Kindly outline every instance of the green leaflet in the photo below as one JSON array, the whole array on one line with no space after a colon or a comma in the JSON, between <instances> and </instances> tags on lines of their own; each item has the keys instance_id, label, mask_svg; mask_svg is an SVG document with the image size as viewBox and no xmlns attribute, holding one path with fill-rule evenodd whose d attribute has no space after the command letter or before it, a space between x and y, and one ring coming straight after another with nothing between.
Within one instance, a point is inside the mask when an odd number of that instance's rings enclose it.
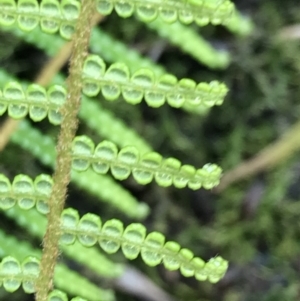
<instances>
[{"instance_id":1,"label":"green leaflet","mask_svg":"<svg viewBox=\"0 0 300 301\"><path fill-rule=\"evenodd\" d=\"M200 26L203 26L211 23L215 25L219 24L226 23L231 16L235 8L233 3L228 0L215 1L191 0L184 1L168 0L163 1L159 0L97 0L97 8L98 12L104 15L110 15L113 9L114 9L120 17L126 18L131 16L135 12L140 19L146 22L150 22L154 20L159 16L164 22L171 23L175 22L177 20L185 24L189 24L194 21Z\"/></svg>"},{"instance_id":2,"label":"green leaflet","mask_svg":"<svg viewBox=\"0 0 300 301\"><path fill-rule=\"evenodd\" d=\"M35 206L38 211L43 214L47 214L49 210L47 202L49 197L51 193L53 182L51 177L47 175L41 175L37 177L34 182L29 176L23 175L19 175L15 177L12 184L9 181L4 175L0 174L0 209L6 210L14 207L17 202L18 206L24 210L29 210Z\"/></svg>"},{"instance_id":3,"label":"green leaflet","mask_svg":"<svg viewBox=\"0 0 300 301\"><path fill-rule=\"evenodd\" d=\"M122 63L116 63L110 66L107 71L104 61L98 55L90 55L85 61L82 73L83 87L83 93L91 97L95 96L101 91L105 99L112 101L118 99L121 94L125 101L134 105L140 103L143 98L149 106L156 108L161 107L166 101L171 107L179 108L186 104L196 107L202 105L209 107L216 105L221 105L228 90L224 84L214 81L207 83L202 83L196 84L192 79L182 79L178 81L174 75L166 74L156 78L153 72L149 69L143 68L136 71L131 75L127 66Z\"/></svg>"},{"instance_id":4,"label":"green leaflet","mask_svg":"<svg viewBox=\"0 0 300 301\"><path fill-rule=\"evenodd\" d=\"M0 89L0 115L3 115L8 109L8 115L15 119L22 119L29 113L30 118L34 121L42 121L47 115L50 123L57 125L61 123L62 119L61 113L59 111L62 105L65 103L67 92L64 87L57 85L52 86L46 90L42 87L40 85L34 84L29 85L26 90L17 82L9 82L4 87L2 93Z\"/></svg>"},{"instance_id":5,"label":"green leaflet","mask_svg":"<svg viewBox=\"0 0 300 301\"><path fill-rule=\"evenodd\" d=\"M32 31L39 23L42 30L47 33L52 34L58 31L63 38L70 39L75 29L76 21L78 18L81 6L79 1L72 0L64 0L60 2L56 0L44 0L39 3L35 0L20 0L16 2L15 0L4 0L0 2L0 25L5 26L10 26L17 22L19 28L24 31Z\"/></svg>"},{"instance_id":6,"label":"green leaflet","mask_svg":"<svg viewBox=\"0 0 300 301\"><path fill-rule=\"evenodd\" d=\"M20 263L17 259L11 256L7 256L2 259L0 266L0 286L3 286L4 289L9 292L15 292L21 285L25 293L31 294L35 292L35 282L39 274L40 264L39 260L33 256L29 256ZM66 294L57 290L54 290L49 295L47 300L56 301L62 300L63 301L68 301ZM84 301L85 299L78 297L71 299L74 301Z\"/></svg>"},{"instance_id":7,"label":"green leaflet","mask_svg":"<svg viewBox=\"0 0 300 301\"><path fill-rule=\"evenodd\" d=\"M100 218L98 216L89 213L84 215L80 218L76 210L71 208L64 210L62 216L62 224L61 228L62 232L61 241L62 244L72 244L76 239L85 246L89 247L99 242L100 247L106 252L110 254L115 253L121 248L124 255L129 259L135 259L140 252L143 261L150 266L156 266L162 262L167 269L172 270L180 269L180 271L184 276L189 277L193 276L198 280L203 281L207 280L213 283L218 282L224 275L228 267L228 262L219 256L211 259L206 263L201 259L197 257L189 250L181 247L175 242L165 242L164 236L158 232L153 232L147 235L145 228L142 224L135 223L130 225L124 229L122 222L115 219L109 220L102 225Z\"/></svg>"},{"instance_id":8,"label":"green leaflet","mask_svg":"<svg viewBox=\"0 0 300 301\"><path fill-rule=\"evenodd\" d=\"M79 136L74 139L72 151L72 168L78 171L86 171L91 165L95 173L104 174L111 170L112 175L119 180L126 180L131 173L136 181L140 184L144 185L150 183L154 178L158 185L166 187L173 185L178 188L183 188L187 186L191 189L195 190L200 188L211 189L219 184L222 171L221 168L214 164L206 164L200 169L196 170L193 166L187 165L181 165L181 162L174 158L163 159L159 153L151 152L141 155L135 146L126 146L119 151L114 143L107 141L103 141L96 146L91 139L85 136Z\"/></svg>"},{"instance_id":9,"label":"green leaflet","mask_svg":"<svg viewBox=\"0 0 300 301\"><path fill-rule=\"evenodd\" d=\"M3 258L0 264L0 284L2 284L5 290L9 292L15 292L21 285L26 293L31 293L35 292L34 283L38 276L39 272L39 262L36 258L31 256L27 258L20 264L17 260L11 256L6 256L8 257Z\"/></svg>"},{"instance_id":10,"label":"green leaflet","mask_svg":"<svg viewBox=\"0 0 300 301\"><path fill-rule=\"evenodd\" d=\"M226 24L231 18L235 10L234 4L230 0L214 1L202 1L193 0L183 1L169 0L165 1L155 0L121 0L96 0L96 7L99 13L105 15L111 14L113 8L120 17L126 18L130 16L135 12L140 19L145 22L150 22L154 20L159 16L163 22L172 23L178 20L185 24L189 24L194 21L200 26L204 26L210 23L215 25L220 24ZM40 4L35 0L2 0L0 4L0 25L8 27L17 22L19 28L24 31L31 31L40 24L41 29L47 33L52 34L58 31L63 38L70 39L74 31L81 7L80 2L75 0L64 0L60 2L57 0L42 0Z\"/></svg>"}]
</instances>

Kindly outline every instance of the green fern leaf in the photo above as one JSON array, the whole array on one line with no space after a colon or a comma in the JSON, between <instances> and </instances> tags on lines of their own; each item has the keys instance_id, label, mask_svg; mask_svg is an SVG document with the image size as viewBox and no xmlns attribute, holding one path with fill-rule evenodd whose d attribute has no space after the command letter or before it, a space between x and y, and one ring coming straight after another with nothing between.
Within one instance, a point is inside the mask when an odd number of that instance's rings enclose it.
<instances>
[{"instance_id":1,"label":"green fern leaf","mask_svg":"<svg viewBox=\"0 0 300 301\"><path fill-rule=\"evenodd\" d=\"M17 22L19 28L24 31L31 31L39 24L44 32L52 34L59 31L63 38L70 39L75 29L76 21L78 18L81 7L80 2L73 0L63 0L61 3L56 0L43 0L40 4L35 0L20 0L17 2L14 0L5 0L0 2L0 25L5 26L10 26Z\"/></svg>"},{"instance_id":2,"label":"green fern leaf","mask_svg":"<svg viewBox=\"0 0 300 301\"><path fill-rule=\"evenodd\" d=\"M61 107L65 102L67 93L66 89L58 85L51 86L47 91L42 87L36 84L29 85L25 91L18 82L9 82L4 87L2 93L0 90L0 115L3 115L8 108L8 115L15 119L22 119L29 113L30 118L34 121L40 121L48 115L50 123L57 125L61 123L62 119L61 113L59 111Z\"/></svg>"},{"instance_id":3,"label":"green fern leaf","mask_svg":"<svg viewBox=\"0 0 300 301\"><path fill-rule=\"evenodd\" d=\"M82 74L83 86L83 93L89 96L96 96L101 91L104 98L111 101L115 100L122 94L125 101L131 104L139 104L144 97L147 104L152 107L157 108L163 105L166 101L171 106L177 108L181 108L185 102L196 107L202 104L208 107L215 105L221 105L228 90L225 85L214 81L207 83L200 83L197 85L192 79L183 79L178 82L174 76L170 75L163 75L156 80L154 74L150 69L140 69L133 73L129 79L129 70L126 65L118 63L114 64L106 71L106 66L103 60L98 55L90 55L85 61Z\"/></svg>"},{"instance_id":4,"label":"green fern leaf","mask_svg":"<svg viewBox=\"0 0 300 301\"><path fill-rule=\"evenodd\" d=\"M103 174L107 173L110 169L114 177L119 180L125 180L131 173L139 184L145 185L155 179L158 185L166 187L173 185L178 188L183 188L187 186L194 190L198 189L202 187L206 189L211 189L219 184L222 169L214 164L205 164L202 169L197 170L193 167L188 165L182 165L177 159L169 158L163 160L160 154L152 152L140 155L136 147L130 146L124 147L119 151L114 143L107 141L103 141L96 146L91 139L85 136L80 136L75 138L73 142L72 155L73 160L72 167L78 171L85 171L91 166L96 173Z\"/></svg>"},{"instance_id":5,"label":"green fern leaf","mask_svg":"<svg viewBox=\"0 0 300 301\"><path fill-rule=\"evenodd\" d=\"M201 26L207 25L208 23L217 24L225 23L231 16L234 10L234 6L233 3L227 0L215 1L207 1L191 0L183 1L167 0L163 1L159 0L127 0L123 1L117 0L97 0L97 6L98 12L104 15L110 15L113 9L114 9L120 17L126 18L131 16L135 12L140 19L146 22L150 22L154 20L159 16L164 22L172 23L178 20L185 24L189 24L194 21Z\"/></svg>"},{"instance_id":6,"label":"green fern leaf","mask_svg":"<svg viewBox=\"0 0 300 301\"><path fill-rule=\"evenodd\" d=\"M102 249L109 254L115 253L121 248L125 256L129 259L135 259L139 253L146 264L150 266L155 266L163 262L166 268L172 270L179 269L182 274L187 277L194 277L201 281L208 280L213 283L218 282L224 275L228 267L227 261L218 256L211 259L206 263L201 259L197 257L188 249L182 248L175 242L171 242L165 243L165 238L160 232L152 232L146 236L145 227L140 224L133 224L124 230L122 222L116 219L108 220L101 228L101 221L98 216L89 213L80 218L76 210L71 208L63 210L62 219L62 224L61 229L62 233L61 240L62 244L73 244L76 238L82 244L88 247L98 242Z\"/></svg>"}]
</instances>

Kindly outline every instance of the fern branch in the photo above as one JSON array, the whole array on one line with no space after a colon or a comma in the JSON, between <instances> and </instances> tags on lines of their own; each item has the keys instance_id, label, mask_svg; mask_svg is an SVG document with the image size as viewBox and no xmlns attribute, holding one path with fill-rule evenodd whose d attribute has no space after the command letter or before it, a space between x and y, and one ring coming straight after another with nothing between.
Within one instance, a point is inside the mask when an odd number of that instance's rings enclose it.
<instances>
[{"instance_id":1,"label":"fern branch","mask_svg":"<svg viewBox=\"0 0 300 301\"><path fill-rule=\"evenodd\" d=\"M231 16L235 8L233 3L229 0L213 1L185 0L137 0L97 0L97 6L98 12L104 15L108 15L112 13L113 8L119 16L125 18L130 17L135 12L140 19L146 22L150 22L154 20L159 16L164 22L172 23L178 20L183 23L188 24L194 21L200 26L206 25L211 22L213 25L225 23Z\"/></svg>"},{"instance_id":2,"label":"fern branch","mask_svg":"<svg viewBox=\"0 0 300 301\"><path fill-rule=\"evenodd\" d=\"M221 168L213 164L205 164L202 169L197 170L193 167L189 165L185 165L181 166L181 162L175 158L162 159L161 155L155 152L147 153L141 156L136 148L132 146L128 146L123 148L119 151L114 143L107 141L103 141L96 146L91 139L85 136L75 137L73 142L72 155L73 162L72 166L75 170L82 171L86 171L91 164L96 173L105 174L111 169L112 174L116 179L121 180L127 179L131 173L137 182L144 185L150 183L155 178L156 182L161 186L167 187L173 184L176 188L183 188L187 186L194 190L202 188L211 189L219 184L220 178L222 172Z\"/></svg>"},{"instance_id":3,"label":"fern branch","mask_svg":"<svg viewBox=\"0 0 300 301\"><path fill-rule=\"evenodd\" d=\"M158 0L96 0L96 7L99 13L103 15L111 14L114 8L118 15L125 18L129 17L135 12L140 19L146 22L150 22L154 20L159 16L165 22L172 23L178 20L185 24L189 24L194 21L201 27L210 23L216 25L228 22L233 14L235 10L234 4L228 0L223 0L215 2L210 1L188 0L183 1L169 0L162 1ZM48 33L56 33L58 30L63 38L70 39L75 29L80 10L80 2L73 0L65 0L61 3L57 0L42 0L40 4L35 0L2 0L0 3L0 25L7 27L12 25L17 21L18 27L24 31L31 31L40 24L41 29Z\"/></svg>"},{"instance_id":4,"label":"fern branch","mask_svg":"<svg viewBox=\"0 0 300 301\"><path fill-rule=\"evenodd\" d=\"M206 263L201 259L197 257L188 249L180 247L178 243L169 241L165 243L165 238L160 232L153 232L146 235L146 228L141 224L135 223L128 226L124 229L122 222L115 219L107 221L103 226L100 218L96 215L88 213L84 215L80 218L76 210L70 208L64 210L62 215L61 234L60 242L65 245L73 244L76 240L85 247L90 247L98 243L104 251L110 254L115 253L121 248L125 257L131 260L135 259L140 253L144 262L150 266L156 266L162 262L167 270L179 270L186 277L194 277L201 282L207 280L213 283L218 282L224 275L227 269L228 265L227 261L218 256L211 259Z\"/></svg>"},{"instance_id":5,"label":"fern branch","mask_svg":"<svg viewBox=\"0 0 300 301\"><path fill-rule=\"evenodd\" d=\"M169 105L179 109L185 102L190 104L196 107L202 104L208 107L215 105L221 105L228 90L226 86L216 81L208 83L200 83L197 85L192 79L183 79L178 82L176 78L172 75L167 74L160 77L156 80L153 72L148 69L139 69L130 77L129 69L125 64L119 63L113 64L106 71L106 66L103 60L98 55L89 55L85 61L82 73L83 87L83 93L89 96L96 96L101 91L104 98L111 101L116 99L122 94L125 101L131 104L139 104L144 97L148 105L156 108L161 106L167 101Z\"/></svg>"},{"instance_id":6,"label":"fern branch","mask_svg":"<svg viewBox=\"0 0 300 301\"><path fill-rule=\"evenodd\" d=\"M132 224L124 229L123 225L120 221L115 219L107 221L103 226L100 218L93 214L85 214L80 219L77 210L71 208L63 210L62 219L62 229L61 244L73 244L76 239L84 246L89 247L98 243L104 251L110 254L118 251L120 246L125 257L131 260L137 258L140 252L143 260L148 266L155 266L163 262L166 269L173 270L179 269L184 276L189 277L195 276L196 280L203 281L208 280L213 283L218 282L224 275L227 269L228 265L227 261L218 256L211 259L206 263L201 259L197 257L189 250L181 247L175 242L165 242L165 238L161 233L153 232L146 236L146 228L141 224Z\"/></svg>"},{"instance_id":7,"label":"fern branch","mask_svg":"<svg viewBox=\"0 0 300 301\"><path fill-rule=\"evenodd\" d=\"M70 174L71 160L70 151L73 138L77 129L77 116L79 111L81 91L81 81L80 76L81 70L85 57L88 45L91 28L90 18L93 14L94 3L93 0L86 0L83 3L73 40L73 52L70 61L70 74L68 80L69 93L66 101L62 109L63 119L57 145L57 156L55 173L53 177L54 183L52 192L48 203L49 207L48 224L44 238L43 245L43 255L41 261L41 271L36 286L36 297L37 301L46 301L48 293L52 286L52 280L55 266L59 251L58 248L58 242L60 234L60 223L59 219L64 206L67 190L67 186L70 181Z\"/></svg>"}]
</instances>

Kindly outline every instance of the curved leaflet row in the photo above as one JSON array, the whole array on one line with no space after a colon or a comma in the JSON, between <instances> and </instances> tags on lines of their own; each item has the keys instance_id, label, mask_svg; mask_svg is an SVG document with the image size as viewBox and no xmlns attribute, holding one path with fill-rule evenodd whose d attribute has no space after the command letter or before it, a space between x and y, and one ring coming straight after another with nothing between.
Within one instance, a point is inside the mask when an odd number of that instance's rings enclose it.
<instances>
[{"instance_id":1,"label":"curved leaflet row","mask_svg":"<svg viewBox=\"0 0 300 301\"><path fill-rule=\"evenodd\" d=\"M34 181L29 177L25 175L20 174L15 177L12 183L2 174L0 174L0 209L7 210L13 207L17 204L21 209L28 210L36 206L37 211L43 214L47 214L49 211L47 201L51 193L52 189L53 182L51 177L43 174L38 176Z\"/></svg>"},{"instance_id":2,"label":"curved leaflet row","mask_svg":"<svg viewBox=\"0 0 300 301\"><path fill-rule=\"evenodd\" d=\"M201 0L188 0L184 1L172 0L163 0L165 1L157 0L97 0L97 8L98 12L104 15L110 15L113 9L114 9L120 17L126 18L131 16L135 12L138 17L145 22L150 22L154 20L159 16L164 21L168 23L173 23L178 20L185 24L189 24L194 21L198 26L204 26L210 23L216 25L226 23L233 13L235 9L234 4L228 0L213 1Z\"/></svg>"},{"instance_id":3,"label":"curved leaflet row","mask_svg":"<svg viewBox=\"0 0 300 301\"><path fill-rule=\"evenodd\" d=\"M112 64L106 71L106 66L103 60L98 55L90 55L86 60L84 64L82 73L83 87L83 93L92 97L97 95L101 91L105 99L112 101L117 99L122 95L126 102L135 105L141 102L143 98L149 106L156 108L161 107L166 101L171 107L180 108L186 103L195 107L202 105L209 107L216 105L221 105L228 90L225 84L214 81L207 83L202 82L198 84L194 81L190 79L182 79L178 81L176 77L169 74L165 74L156 79L154 74L150 69L142 68L130 75L129 69L124 63L118 63Z\"/></svg>"},{"instance_id":4,"label":"curved leaflet row","mask_svg":"<svg viewBox=\"0 0 300 301\"><path fill-rule=\"evenodd\" d=\"M59 111L60 107L64 104L67 96L67 92L65 88L59 85L54 85L47 90L39 85L35 84L31 84L25 89L17 82L9 82L4 87L2 91L0 89L0 116L4 114L8 109L8 115L15 119L20 119L25 117L29 113L30 118L34 121L40 121L48 116L50 123L57 125L61 123L62 119L62 115Z\"/></svg>"},{"instance_id":5,"label":"curved leaflet row","mask_svg":"<svg viewBox=\"0 0 300 301\"><path fill-rule=\"evenodd\" d=\"M167 270L180 270L183 276L190 277L194 276L197 280L202 281L208 280L213 283L218 282L224 275L228 266L228 262L219 256L211 259L206 263L201 259L197 257L189 250L185 248L181 248L179 244L175 242L165 242L165 238L160 232L153 232L146 235L146 229L142 224L136 223L131 224L124 229L123 224L119 220L113 219L108 221L102 226L101 220L98 216L89 213L84 215L80 219L77 210L71 208L64 210L62 216L62 229L61 243L69 245L74 243L76 239L84 246L89 247L99 243L100 247L106 252L110 254L115 253L121 248L125 257L131 260L135 259L140 253L144 262L150 266L156 266L162 262Z\"/></svg>"},{"instance_id":6,"label":"curved leaflet row","mask_svg":"<svg viewBox=\"0 0 300 301\"><path fill-rule=\"evenodd\" d=\"M19 28L24 31L31 31L40 24L42 31L51 34L55 33L59 31L61 36L66 39L70 39L75 30L76 22L80 13L81 5L79 1L73 0L65 0L61 1L53 0L42 0L40 4L37 0L0 0L0 25L7 27L17 22Z\"/></svg>"},{"instance_id":7,"label":"curved leaflet row","mask_svg":"<svg viewBox=\"0 0 300 301\"><path fill-rule=\"evenodd\" d=\"M152 152L140 155L138 149L133 146L126 146L119 151L114 143L105 140L98 144L96 147L91 139L85 136L78 136L73 140L72 155L72 168L78 171L85 171L92 165L93 170L97 173L104 174L111 170L113 177L119 180L127 179L131 173L136 181L140 184L144 185L150 183L154 178L158 185L165 187L173 185L177 188L183 188L187 186L191 189L195 190L200 188L211 189L219 184L222 171L221 168L214 164L206 164L200 169L196 170L193 166L187 165L181 165L181 162L174 158L163 159L161 155L155 152Z\"/></svg>"}]
</instances>

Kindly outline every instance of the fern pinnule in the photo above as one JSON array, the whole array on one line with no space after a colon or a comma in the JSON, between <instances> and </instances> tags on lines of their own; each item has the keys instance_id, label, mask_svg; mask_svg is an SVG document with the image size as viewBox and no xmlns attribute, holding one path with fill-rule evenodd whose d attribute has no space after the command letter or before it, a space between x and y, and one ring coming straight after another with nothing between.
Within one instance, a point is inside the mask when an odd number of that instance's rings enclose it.
<instances>
[{"instance_id":1,"label":"fern pinnule","mask_svg":"<svg viewBox=\"0 0 300 301\"><path fill-rule=\"evenodd\" d=\"M115 179L122 180L126 180L131 173L135 180L140 184L144 185L150 183L154 178L158 185L165 187L173 185L177 188L183 188L187 186L191 189L195 190L201 188L210 189L219 184L222 171L221 168L214 164L206 164L200 169L196 170L193 166L187 165L181 165L180 161L174 158L163 159L161 155L155 152L140 154L137 148L133 146L127 146L118 151L116 144L109 141L102 141L96 147L91 139L86 136L78 136L73 140L72 157L73 161L72 168L78 171L86 171L91 165L96 173L105 174L110 169Z\"/></svg>"},{"instance_id":2,"label":"fern pinnule","mask_svg":"<svg viewBox=\"0 0 300 301\"><path fill-rule=\"evenodd\" d=\"M149 69L139 69L130 75L129 69L125 64L119 63L112 64L106 71L106 66L102 58L96 55L89 55L85 61L82 74L83 86L83 93L89 96L96 96L101 91L105 99L112 101L117 99L122 94L125 101L131 104L138 104L144 98L147 104L152 107L157 108L161 106L166 102L171 106L177 108L181 107L186 103L196 107L202 105L209 107L216 105L221 105L228 91L227 87L223 84L216 81L205 83L204 82L197 84L191 79L183 79L178 82L175 76L168 74L163 75L156 79L153 72Z\"/></svg>"},{"instance_id":3,"label":"fern pinnule","mask_svg":"<svg viewBox=\"0 0 300 301\"><path fill-rule=\"evenodd\" d=\"M232 14L235 8L233 3L229 0L215 1L207 1L191 0L183 1L169 0L165 1L157 0L128 0L124 1L116 0L97 0L97 6L98 12L104 15L108 15L112 13L113 8L119 16L125 18L130 17L134 12L142 20L146 22L150 22L154 20L159 16L165 23L172 23L178 20L185 24L189 24L194 21L200 26L204 26L211 22L213 25L225 23Z\"/></svg>"},{"instance_id":4,"label":"fern pinnule","mask_svg":"<svg viewBox=\"0 0 300 301\"><path fill-rule=\"evenodd\" d=\"M88 213L84 215L80 218L78 212L72 208L64 209L62 216L62 231L61 244L70 244L74 243L76 239L82 244L89 247L98 243L104 251L110 254L115 253L121 248L124 255L129 259L135 259L140 253L143 260L148 266L155 266L163 262L166 269L175 270L179 269L182 274L187 277L194 277L201 282L207 280L213 283L217 282L222 278L228 267L228 262L219 256L211 259L206 264L202 259L195 257L191 251L180 247L178 243L174 242L165 242L164 236L158 232L152 232L146 236L146 228L141 224L132 224L124 229L123 223L115 219L107 221L102 225L101 219L97 215Z\"/></svg>"}]
</instances>

